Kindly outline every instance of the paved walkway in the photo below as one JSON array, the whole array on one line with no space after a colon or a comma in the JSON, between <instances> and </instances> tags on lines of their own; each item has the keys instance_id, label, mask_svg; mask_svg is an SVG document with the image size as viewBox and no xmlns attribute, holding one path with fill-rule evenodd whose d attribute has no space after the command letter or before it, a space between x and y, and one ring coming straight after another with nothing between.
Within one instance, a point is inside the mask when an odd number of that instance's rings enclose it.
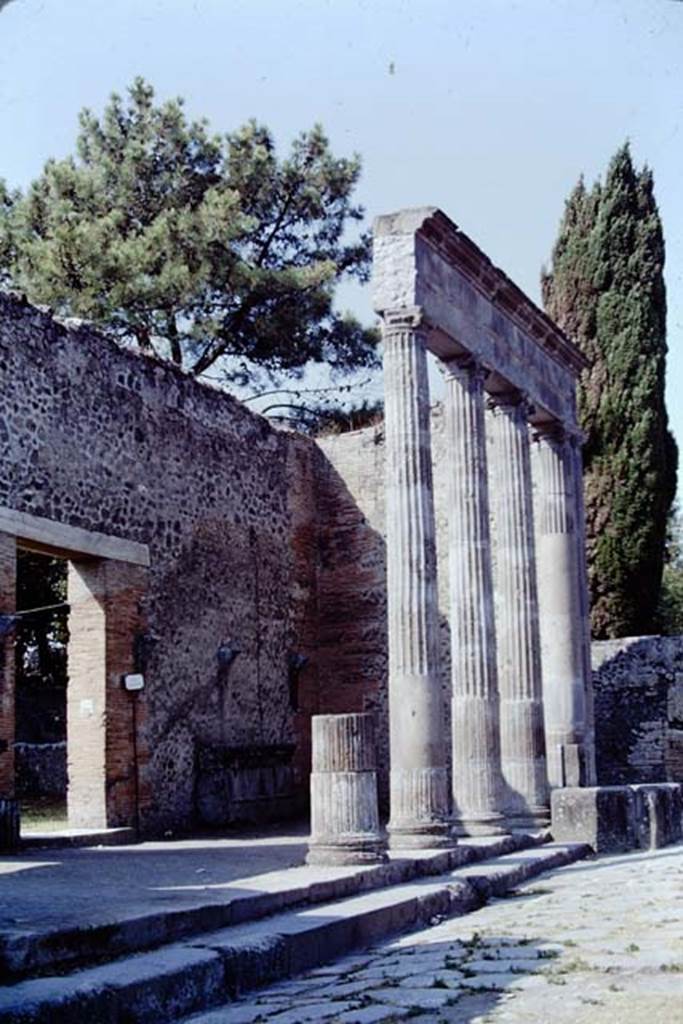
<instances>
[{"instance_id":1,"label":"paved walkway","mask_svg":"<svg viewBox=\"0 0 683 1024\"><path fill-rule=\"evenodd\" d=\"M97 924L170 909L179 909L213 901L224 902L232 896L249 891L248 885L234 884L262 874L304 864L308 831L304 824L295 826L275 826L250 834L240 834L234 838L177 840L170 842L149 842L132 846L30 850L14 856L0 855L0 931L18 927L46 929Z\"/></svg>"},{"instance_id":2,"label":"paved walkway","mask_svg":"<svg viewBox=\"0 0 683 1024\"><path fill-rule=\"evenodd\" d=\"M381 945L362 955L352 956L227 1007L192 1017L193 1024L304 1024L309 1021L349 1024L383 1024L410 1019L411 1024L683 1024L683 845L645 854L634 854L582 862L528 884L513 898L498 900L479 911Z\"/></svg>"}]
</instances>

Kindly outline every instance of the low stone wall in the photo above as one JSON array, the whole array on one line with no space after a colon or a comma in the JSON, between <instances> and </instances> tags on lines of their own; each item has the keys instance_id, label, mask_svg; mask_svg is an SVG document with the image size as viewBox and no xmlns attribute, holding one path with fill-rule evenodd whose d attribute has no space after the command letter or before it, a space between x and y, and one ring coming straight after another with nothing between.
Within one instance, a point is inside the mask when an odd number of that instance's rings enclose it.
<instances>
[{"instance_id":1,"label":"low stone wall","mask_svg":"<svg viewBox=\"0 0 683 1024\"><path fill-rule=\"evenodd\" d=\"M195 760L195 807L197 824L211 828L235 824L256 824L295 817L304 811L307 803L306 796L297 785L293 764L295 749L293 744L233 748L216 745L199 745Z\"/></svg>"},{"instance_id":2,"label":"low stone wall","mask_svg":"<svg viewBox=\"0 0 683 1024\"><path fill-rule=\"evenodd\" d=\"M674 783L661 783L624 786L604 786L581 788L563 788L554 790L551 795L552 835L556 842L586 842L596 853L628 852L635 849L653 849L679 842L683 839L683 787Z\"/></svg>"},{"instance_id":3,"label":"low stone wall","mask_svg":"<svg viewBox=\"0 0 683 1024\"><path fill-rule=\"evenodd\" d=\"M67 743L63 742L41 744L15 743L15 762L17 795L20 797L65 796L67 789Z\"/></svg>"},{"instance_id":4,"label":"low stone wall","mask_svg":"<svg viewBox=\"0 0 683 1024\"><path fill-rule=\"evenodd\" d=\"M594 679L597 777L601 786L664 781L683 782L683 637L665 637L650 636L594 642L592 648Z\"/></svg>"}]
</instances>

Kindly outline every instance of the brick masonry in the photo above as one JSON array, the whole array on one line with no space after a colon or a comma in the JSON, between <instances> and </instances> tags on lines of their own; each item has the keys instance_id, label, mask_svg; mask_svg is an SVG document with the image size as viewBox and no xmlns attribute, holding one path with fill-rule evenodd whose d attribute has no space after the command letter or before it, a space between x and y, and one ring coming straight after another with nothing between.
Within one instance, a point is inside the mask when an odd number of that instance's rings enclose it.
<instances>
[{"instance_id":1,"label":"brick masonry","mask_svg":"<svg viewBox=\"0 0 683 1024\"><path fill-rule=\"evenodd\" d=\"M388 756L387 639L385 572L384 436L382 424L359 431L320 439L319 444L326 458L319 483L319 514L324 527L322 536L319 586L320 632L319 665L325 684L321 691L321 709L325 714L347 711L376 711L381 803L386 809ZM446 457L445 424L440 405L432 410L432 449L434 464L434 487L439 573L439 614L441 630L440 666L443 682L446 734L450 736L450 631L448 619L448 579L447 500L446 475L439 470Z\"/></svg>"},{"instance_id":2,"label":"brick masonry","mask_svg":"<svg viewBox=\"0 0 683 1024\"><path fill-rule=\"evenodd\" d=\"M79 802L113 825L130 816L133 771L131 697L121 689L120 674L133 668L135 636L144 658L147 686L138 704L138 781L143 829L150 834L195 824L195 766L199 745L225 744L235 752L297 744L291 783L304 793L307 785L308 720L317 703L316 634L316 526L314 484L319 454L312 440L276 430L237 401L170 368L128 352L84 326L66 326L11 295L0 294L0 505L67 524L149 545L151 566L148 571L113 562L82 564L71 573L72 601L91 601L91 609L75 627L71 652L70 771L73 783L92 773L96 791ZM5 667L1 737L8 746L0 756L1 796L11 795L11 677ZM11 538L0 537L0 581L3 611L12 609L14 560ZM311 659L299 678L299 712L291 708L288 656L295 651ZM227 677L219 671L218 648L226 643L240 649ZM106 752L106 796L102 796L103 744ZM101 673L103 644L107 655L107 679ZM120 578L134 569L135 580Z\"/></svg>"},{"instance_id":3,"label":"brick masonry","mask_svg":"<svg viewBox=\"0 0 683 1024\"><path fill-rule=\"evenodd\" d=\"M219 803L238 793L248 819L295 812L307 798L311 714L372 711L376 714L381 793L385 797L388 766L384 509L384 450L382 425L315 441L277 429L231 397L166 366L123 350L87 327L63 325L15 296L0 294L0 506L150 546L150 569L119 562L75 559L70 572L71 627L69 709L69 767L74 821L133 825L138 804L143 832L150 834L201 824L200 806L207 806L211 824L220 824ZM595 646L600 783L683 778L683 640L644 638ZM446 447L442 410L434 408L432 422L444 713L448 725L450 688L447 551ZM0 797L12 797L12 658L5 660L0 697ZM12 611L14 598L14 541L0 533L0 612ZM136 698L121 689L121 675L142 668L147 688ZM219 647L240 649L228 672L220 668ZM304 657L301 672L292 672L292 654ZM225 821L235 820L234 807L226 809ZM217 777L228 766L225 786Z\"/></svg>"}]
</instances>

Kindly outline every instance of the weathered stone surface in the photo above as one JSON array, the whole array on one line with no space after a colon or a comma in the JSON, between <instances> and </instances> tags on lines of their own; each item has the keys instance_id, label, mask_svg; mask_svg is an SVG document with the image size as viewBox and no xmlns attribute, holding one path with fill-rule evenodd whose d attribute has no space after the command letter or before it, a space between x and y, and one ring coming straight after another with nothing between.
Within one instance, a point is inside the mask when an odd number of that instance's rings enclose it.
<instances>
[{"instance_id":1,"label":"weathered stone surface","mask_svg":"<svg viewBox=\"0 0 683 1024\"><path fill-rule=\"evenodd\" d=\"M325 523L321 554L320 591L320 671L328 682L321 696L324 711L377 710L380 789L384 806L388 804L387 663L385 500L384 487L385 453L384 428L382 424L354 432L321 438L318 442L326 458L319 482L320 514ZM626 781L637 781L647 750L655 760L644 779L683 778L683 698L676 713L673 692L683 693L683 641L671 638L661 641L639 642L642 653L629 667L624 657L614 662L615 671L599 672L595 682L604 694L598 700L602 771L614 748L616 764L634 764ZM449 577L449 544L450 502L448 485L451 455L443 405L432 407L431 421L440 633L440 668L446 729L451 721L452 682ZM616 716L629 717L628 702L620 703L619 687L626 686L635 716L641 715L652 687L643 680L651 668L672 678L666 685L671 696L668 731L650 726L639 741L638 718L628 728L629 743L615 748L616 732L609 726ZM590 731L592 700L591 687L587 687L587 735ZM663 769L666 748L670 766L679 765L678 774L668 774ZM679 662L660 653L679 644ZM677 692L672 675L680 661L680 686ZM601 775L600 783L615 784L622 779ZM618 652L620 642L605 642L605 646ZM598 641L594 649L600 661L602 646ZM588 749L586 769L590 772L591 755ZM657 703L662 715L667 715L663 703ZM640 685L644 686L642 700L637 696ZM660 713L653 707L650 720ZM673 728L676 721L680 723L679 733Z\"/></svg>"},{"instance_id":2,"label":"weathered stone surface","mask_svg":"<svg viewBox=\"0 0 683 1024\"><path fill-rule=\"evenodd\" d=\"M643 784L630 787L634 794L635 835L636 845L646 849L653 849L679 842L683 839L683 787L678 784L664 784Z\"/></svg>"},{"instance_id":3,"label":"weathered stone surface","mask_svg":"<svg viewBox=\"0 0 683 1024\"><path fill-rule=\"evenodd\" d=\"M307 860L308 864L372 864L386 859L385 842L380 832L377 789L376 758L374 743L373 715L369 714L313 716L312 723L311 833Z\"/></svg>"},{"instance_id":4,"label":"weathered stone surface","mask_svg":"<svg viewBox=\"0 0 683 1024\"><path fill-rule=\"evenodd\" d=\"M471 358L449 362L445 371L446 389L445 407L449 457L446 466L449 500L449 557L452 701L452 788L457 831L463 834L494 834L503 830L503 784L500 747L500 715L496 655L488 482L483 387L484 369Z\"/></svg>"},{"instance_id":5,"label":"weathered stone surface","mask_svg":"<svg viewBox=\"0 0 683 1024\"><path fill-rule=\"evenodd\" d=\"M586 687L582 604L580 592L582 576L578 562L579 546L577 539L577 499L575 494L574 449L575 441L555 425L536 428L535 443L537 448L538 494L536 529L536 553L543 678L543 696L548 778L550 786L580 786L586 783Z\"/></svg>"},{"instance_id":6,"label":"weathered stone surface","mask_svg":"<svg viewBox=\"0 0 683 1024\"><path fill-rule=\"evenodd\" d=\"M249 748L204 744L197 744L195 763L195 799L198 818L204 824L215 827L238 823L259 823L284 817L294 817L304 811L307 803L296 781L293 760L296 745L292 744L254 746Z\"/></svg>"},{"instance_id":7,"label":"weathered stone surface","mask_svg":"<svg viewBox=\"0 0 683 1024\"><path fill-rule=\"evenodd\" d=\"M604 787L566 788L553 790L551 796L551 809L552 813L551 830L556 841L572 841L588 843L596 853L610 853L632 850L636 845L635 796L629 787L608 786Z\"/></svg>"},{"instance_id":8,"label":"weathered stone surface","mask_svg":"<svg viewBox=\"0 0 683 1024\"><path fill-rule=\"evenodd\" d=\"M455 918L367 949L363 962L346 959L300 977L289 994L282 986L245 997L225 1010L226 1018L238 1007L253 1014L235 1020L270 1021L285 1007L333 1004L336 997L353 1002L356 1008L339 1016L339 1021L395 1022L397 1006L408 992L412 997L405 1018L426 1024L607 1024L643 1024L647 1021L673 1024L680 1001L683 941L675 900L681 891L682 848L647 855L602 857L545 876L538 884L526 885L514 894L520 898L494 902L473 915ZM434 994L449 995L453 998L436 1011L432 1007ZM220 1024L219 1010L198 1020L198 1024ZM374 1015L363 1016L368 1001ZM428 974L415 974L425 962Z\"/></svg>"},{"instance_id":9,"label":"weathered stone surface","mask_svg":"<svg viewBox=\"0 0 683 1024\"><path fill-rule=\"evenodd\" d=\"M596 733L598 779L604 785L664 781L683 782L683 637L632 637L593 643L593 680L597 728Z\"/></svg>"},{"instance_id":10,"label":"weathered stone surface","mask_svg":"<svg viewBox=\"0 0 683 1024\"><path fill-rule=\"evenodd\" d=\"M392 845L428 847L452 842L438 655L438 609L428 381L425 342L419 311L386 311L383 321L386 454L387 578L390 759L390 833Z\"/></svg>"},{"instance_id":11,"label":"weathered stone surface","mask_svg":"<svg viewBox=\"0 0 683 1024\"><path fill-rule=\"evenodd\" d=\"M278 431L234 399L169 367L123 350L87 327L67 328L12 295L0 294L0 507L149 548L148 582L136 601L143 609L145 643L137 644L147 682L138 704L138 752L141 823L147 833L191 825L195 818L195 746L203 743L245 748L298 743L293 766L298 793L307 791L308 721L317 700L317 668L314 658L301 674L299 711L290 703L289 652L311 653L317 645L316 600L317 527L314 495L316 470L322 457L312 440ZM121 746L107 769L111 812L130 817L133 799L131 697L122 690L116 668L108 681L110 752ZM0 735L8 744L0 754L0 794L9 796L13 731L10 708L2 708ZM95 721L91 714L103 697L82 693L74 710L74 758L80 729ZM241 649L228 675L221 673L217 652L225 643ZM119 636L119 662L133 663L133 636ZM91 768L101 778L101 733ZM11 703L11 687L4 685L0 699ZM3 592L2 612L13 609Z\"/></svg>"},{"instance_id":12,"label":"weathered stone surface","mask_svg":"<svg viewBox=\"0 0 683 1024\"><path fill-rule=\"evenodd\" d=\"M71 1024L87 1020L125 1020L137 1024L179 1019L188 1014L217 1005L232 996L326 963L353 949L416 926L425 926L437 916L444 917L481 907L491 895L467 879L459 887L470 891L470 903L453 898L453 888L459 886L458 872L451 872L428 881L423 879L313 907L309 906L228 928L206 931L148 952L75 971L69 975L31 979L0 988L0 1023L13 1024L26 1018L34 1024L51 1024L56 1020ZM498 895L509 891L522 882L585 856L586 848L539 845L522 856L503 857L489 865L489 872L499 880ZM290 995L296 1005L329 1004L333 982L328 971L318 973L318 985L327 990L320 999L306 1000L298 986ZM263 1014L274 1015L286 1012L287 996L280 987L262 998ZM346 958L341 969L362 971L370 956ZM357 1000L348 989L338 993L340 1007L352 1006ZM366 988L398 988L392 982L378 978ZM405 974L415 974L419 966L414 959ZM445 991L436 986L429 993Z\"/></svg>"},{"instance_id":13,"label":"weathered stone surface","mask_svg":"<svg viewBox=\"0 0 683 1024\"><path fill-rule=\"evenodd\" d=\"M517 391L499 395L492 404L490 420L490 446L493 487L496 605L496 632L500 702L502 772L506 787L505 800L507 821L513 827L534 827L548 821L548 789L545 755L541 661L533 517L533 501L526 402Z\"/></svg>"},{"instance_id":14,"label":"weathered stone surface","mask_svg":"<svg viewBox=\"0 0 683 1024\"><path fill-rule=\"evenodd\" d=\"M624 851L639 848L656 848L678 842L683 838L683 789L679 784L661 783L657 784L560 789L552 793L552 834L557 841L576 841L589 843L597 853Z\"/></svg>"},{"instance_id":15,"label":"weathered stone surface","mask_svg":"<svg viewBox=\"0 0 683 1024\"><path fill-rule=\"evenodd\" d=\"M527 298L441 210L426 206L379 217L374 222L373 306L378 312L403 306L423 306L426 318L441 330L429 343L436 355L445 359L461 353L463 347L489 367L495 367L511 384L528 392L531 399L568 425L575 422L574 377L583 364L582 357L552 321Z\"/></svg>"}]
</instances>

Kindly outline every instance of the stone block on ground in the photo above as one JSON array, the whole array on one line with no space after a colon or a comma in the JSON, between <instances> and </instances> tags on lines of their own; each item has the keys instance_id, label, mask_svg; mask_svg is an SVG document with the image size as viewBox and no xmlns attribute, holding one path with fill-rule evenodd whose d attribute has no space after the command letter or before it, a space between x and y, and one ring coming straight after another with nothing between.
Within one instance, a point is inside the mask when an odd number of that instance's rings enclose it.
<instances>
[{"instance_id":1,"label":"stone block on ground","mask_svg":"<svg viewBox=\"0 0 683 1024\"><path fill-rule=\"evenodd\" d=\"M552 835L557 842L586 842L597 853L612 853L665 846L683 840L683 787L676 783L649 783L635 785L555 789L552 794Z\"/></svg>"},{"instance_id":2,"label":"stone block on ground","mask_svg":"<svg viewBox=\"0 0 683 1024\"><path fill-rule=\"evenodd\" d=\"M634 809L635 797L629 786L609 786L605 787L571 787L555 789L551 795L552 835L556 842L586 842L596 853L623 852L635 848L635 816Z\"/></svg>"}]
</instances>

